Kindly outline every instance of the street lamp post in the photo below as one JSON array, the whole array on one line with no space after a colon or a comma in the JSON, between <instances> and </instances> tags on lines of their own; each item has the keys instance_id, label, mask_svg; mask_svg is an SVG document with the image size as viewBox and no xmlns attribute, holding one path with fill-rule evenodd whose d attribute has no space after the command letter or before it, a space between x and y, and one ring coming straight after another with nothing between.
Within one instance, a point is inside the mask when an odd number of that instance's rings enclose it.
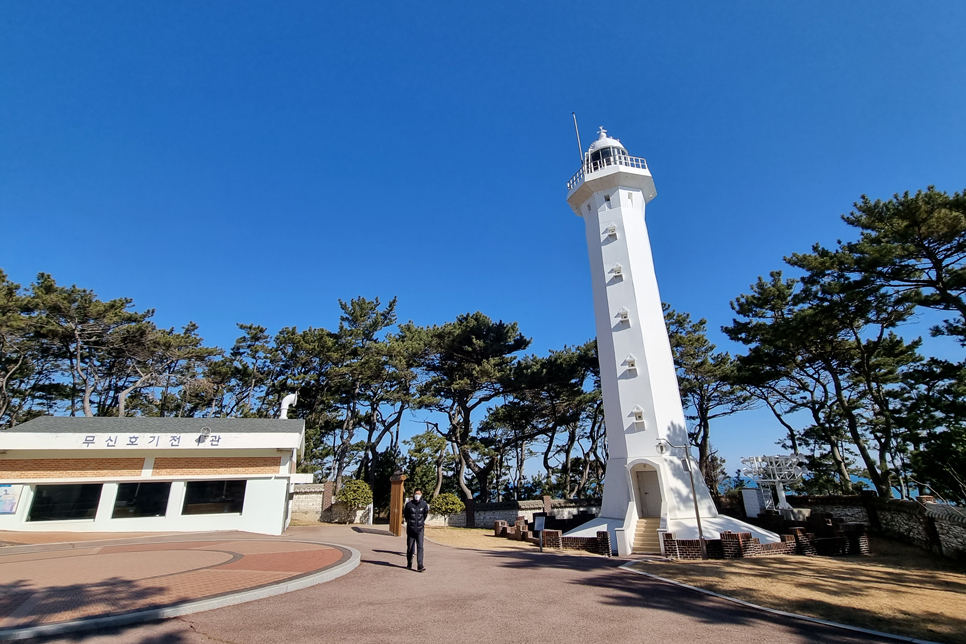
<instances>
[{"instance_id":1,"label":"street lamp post","mask_svg":"<svg viewBox=\"0 0 966 644\"><path fill-rule=\"evenodd\" d=\"M696 520L699 534L699 540L701 549L702 559L708 559L707 546L703 530L694 480L694 468L691 462L690 449L690 445L677 446L662 438L658 440L657 448L659 453L663 455L667 453L670 449L683 449L685 453L684 465L689 474Z\"/></svg>"}]
</instances>

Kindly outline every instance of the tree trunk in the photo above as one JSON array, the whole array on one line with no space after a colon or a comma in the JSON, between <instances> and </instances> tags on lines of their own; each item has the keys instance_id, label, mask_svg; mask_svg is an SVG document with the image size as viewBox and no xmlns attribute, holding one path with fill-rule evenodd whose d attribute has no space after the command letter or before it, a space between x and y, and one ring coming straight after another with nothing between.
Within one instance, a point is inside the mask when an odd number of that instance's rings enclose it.
<instances>
[{"instance_id":1,"label":"tree trunk","mask_svg":"<svg viewBox=\"0 0 966 644\"><path fill-rule=\"evenodd\" d=\"M10 399L7 388L9 379L20 367L26 357L22 354L19 358L6 372L0 384L0 418L2 418L9 407ZM11 427L16 424L15 416L12 420Z\"/></svg>"},{"instance_id":2,"label":"tree trunk","mask_svg":"<svg viewBox=\"0 0 966 644\"><path fill-rule=\"evenodd\" d=\"M133 391L142 387L153 378L153 374L148 374L143 376L133 385L119 392L118 397L118 417L123 417L125 412L126 400L127 396Z\"/></svg>"},{"instance_id":3,"label":"tree trunk","mask_svg":"<svg viewBox=\"0 0 966 644\"><path fill-rule=\"evenodd\" d=\"M480 488L479 493L479 501L485 503L490 501L490 495L489 478L494 462L492 458L486 466L481 466L470 456L468 452L461 452L467 465L474 475Z\"/></svg>"},{"instance_id":4,"label":"tree trunk","mask_svg":"<svg viewBox=\"0 0 966 644\"><path fill-rule=\"evenodd\" d=\"M457 455L458 461L457 481L465 499L470 500L474 498L472 492L465 483L465 476L466 464L461 451L455 450Z\"/></svg>"},{"instance_id":5,"label":"tree trunk","mask_svg":"<svg viewBox=\"0 0 966 644\"><path fill-rule=\"evenodd\" d=\"M696 446L698 450L698 463L701 474L712 495L718 497L717 485L710 484L715 478L712 470L710 440L710 423L708 410L703 406L698 409L698 429L697 442Z\"/></svg>"},{"instance_id":6,"label":"tree trunk","mask_svg":"<svg viewBox=\"0 0 966 644\"><path fill-rule=\"evenodd\" d=\"M571 465L573 448L576 443L577 437L577 427L573 426L568 429L568 437L565 449L565 456L563 477L564 485L564 493L569 500L575 497L576 489L571 491L571 473L572 469Z\"/></svg>"},{"instance_id":7,"label":"tree trunk","mask_svg":"<svg viewBox=\"0 0 966 644\"><path fill-rule=\"evenodd\" d=\"M547 447L544 451L542 462L546 472L546 480L548 489L552 487L553 464L549 461L553 450L556 433L556 429L555 427L548 437Z\"/></svg>"},{"instance_id":8,"label":"tree trunk","mask_svg":"<svg viewBox=\"0 0 966 644\"><path fill-rule=\"evenodd\" d=\"M871 455L861 434L858 422L845 397L843 387L838 373L834 370L834 366L826 363L826 368L832 378L836 397L842 413L846 420L850 436L866 466L870 479L875 487L878 495L882 498L891 498L891 487L883 487L884 482L879 473L875 459Z\"/></svg>"},{"instance_id":9,"label":"tree trunk","mask_svg":"<svg viewBox=\"0 0 966 644\"><path fill-rule=\"evenodd\" d=\"M445 447L441 451L437 458L436 466L437 474L437 478L436 485L432 494L431 500L436 498L440 493L443 481L443 467L445 456Z\"/></svg>"},{"instance_id":10,"label":"tree trunk","mask_svg":"<svg viewBox=\"0 0 966 644\"><path fill-rule=\"evenodd\" d=\"M770 399L769 399L767 395L761 397L770 410L772 411L773 415L785 429L789 437L790 444L793 454L799 454L799 448L796 433L793 427L785 421L782 414L777 409Z\"/></svg>"},{"instance_id":11,"label":"tree trunk","mask_svg":"<svg viewBox=\"0 0 966 644\"><path fill-rule=\"evenodd\" d=\"M839 480L842 494L852 494L853 490L851 481L851 477L837 441L835 440L829 440L830 453L838 471Z\"/></svg>"}]
</instances>

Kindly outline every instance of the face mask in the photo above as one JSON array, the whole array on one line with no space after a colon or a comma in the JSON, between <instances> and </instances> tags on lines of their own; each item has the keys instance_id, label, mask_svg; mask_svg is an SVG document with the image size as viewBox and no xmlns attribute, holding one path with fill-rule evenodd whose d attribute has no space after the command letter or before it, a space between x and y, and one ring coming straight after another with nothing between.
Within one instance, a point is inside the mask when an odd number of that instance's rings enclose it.
<instances>
[{"instance_id":1,"label":"face mask","mask_svg":"<svg viewBox=\"0 0 966 644\"><path fill-rule=\"evenodd\" d=\"M422 496L421 494L415 494L414 497L415 501L417 501L417 502L421 500Z\"/></svg>"}]
</instances>

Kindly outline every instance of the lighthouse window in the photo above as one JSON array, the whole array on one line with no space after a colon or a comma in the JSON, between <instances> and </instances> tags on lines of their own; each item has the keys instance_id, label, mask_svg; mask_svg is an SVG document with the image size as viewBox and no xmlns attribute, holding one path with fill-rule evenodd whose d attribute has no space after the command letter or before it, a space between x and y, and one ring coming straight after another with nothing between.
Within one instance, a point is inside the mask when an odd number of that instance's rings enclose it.
<instances>
[{"instance_id":1,"label":"lighthouse window","mask_svg":"<svg viewBox=\"0 0 966 644\"><path fill-rule=\"evenodd\" d=\"M617 163L616 157L626 157L627 153L623 150L619 148L610 147L598 150L591 153L591 161L596 163L599 166L613 165Z\"/></svg>"}]
</instances>

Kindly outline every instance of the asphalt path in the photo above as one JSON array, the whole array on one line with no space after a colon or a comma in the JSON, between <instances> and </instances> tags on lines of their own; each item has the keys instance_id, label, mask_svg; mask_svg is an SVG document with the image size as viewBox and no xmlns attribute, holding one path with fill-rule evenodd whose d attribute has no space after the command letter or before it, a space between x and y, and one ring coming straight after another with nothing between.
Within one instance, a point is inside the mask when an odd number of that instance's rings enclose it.
<instances>
[{"instance_id":1,"label":"asphalt path","mask_svg":"<svg viewBox=\"0 0 966 644\"><path fill-rule=\"evenodd\" d=\"M426 644L464 642L508 643L612 643L723 644L895 642L763 612L617 569L623 561L598 557L524 551L476 551L426 543L426 573L406 570L405 541L377 527L322 526L292 529L286 536L351 546L362 552L362 563L354 572L328 583L284 595L154 623L40 639L31 642L102 644L190 644L413 643Z\"/></svg>"}]
</instances>

